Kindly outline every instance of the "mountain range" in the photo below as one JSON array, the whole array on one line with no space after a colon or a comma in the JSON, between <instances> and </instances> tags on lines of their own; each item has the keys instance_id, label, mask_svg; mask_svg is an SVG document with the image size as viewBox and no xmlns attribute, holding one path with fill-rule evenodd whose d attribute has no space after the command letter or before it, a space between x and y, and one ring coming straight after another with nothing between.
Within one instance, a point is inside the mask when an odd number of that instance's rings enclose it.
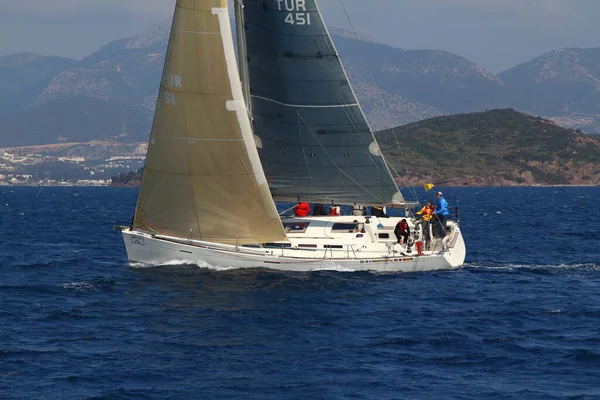
<instances>
[{"instance_id":1,"label":"mountain range","mask_svg":"<svg viewBox=\"0 0 600 400\"><path fill-rule=\"evenodd\" d=\"M463 57L443 51L431 50L405 50L373 42L362 37L360 41L350 33L336 29L333 38L358 97L373 128L379 130L437 116L478 111L495 108L510 108L555 121L561 125L591 133L600 133L600 49L559 49L495 75ZM0 147L5 147L99 140L127 142L146 141L148 136L167 43L170 21L162 21L137 37L110 42L82 60L23 53L0 57Z\"/></svg>"}]
</instances>

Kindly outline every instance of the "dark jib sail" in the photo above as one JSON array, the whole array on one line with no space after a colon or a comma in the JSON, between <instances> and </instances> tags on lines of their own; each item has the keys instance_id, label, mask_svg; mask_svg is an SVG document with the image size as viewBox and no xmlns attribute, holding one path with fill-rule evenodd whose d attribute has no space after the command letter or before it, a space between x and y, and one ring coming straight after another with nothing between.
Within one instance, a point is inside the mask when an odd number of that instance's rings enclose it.
<instances>
[{"instance_id":1,"label":"dark jib sail","mask_svg":"<svg viewBox=\"0 0 600 400\"><path fill-rule=\"evenodd\" d=\"M381 154L377 143L358 103L316 4L315 0L244 0L244 10L250 93L255 137L263 167L275 200L330 201L343 204L402 203L402 198Z\"/></svg>"}]
</instances>

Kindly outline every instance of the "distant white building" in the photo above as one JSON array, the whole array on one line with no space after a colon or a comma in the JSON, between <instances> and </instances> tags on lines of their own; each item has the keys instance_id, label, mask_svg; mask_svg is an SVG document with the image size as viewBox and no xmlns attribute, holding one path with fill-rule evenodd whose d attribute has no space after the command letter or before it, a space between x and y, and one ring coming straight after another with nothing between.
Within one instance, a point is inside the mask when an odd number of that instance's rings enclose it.
<instances>
[{"instance_id":1,"label":"distant white building","mask_svg":"<svg viewBox=\"0 0 600 400\"><path fill-rule=\"evenodd\" d=\"M86 161L85 158L81 157L58 157L58 160L62 162L76 163L78 164Z\"/></svg>"}]
</instances>

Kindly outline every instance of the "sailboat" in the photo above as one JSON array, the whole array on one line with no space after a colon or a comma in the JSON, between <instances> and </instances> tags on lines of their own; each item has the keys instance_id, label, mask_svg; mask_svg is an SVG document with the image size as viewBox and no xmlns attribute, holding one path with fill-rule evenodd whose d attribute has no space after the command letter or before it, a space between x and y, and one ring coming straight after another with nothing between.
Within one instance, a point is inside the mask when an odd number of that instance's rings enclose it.
<instances>
[{"instance_id":1,"label":"sailboat","mask_svg":"<svg viewBox=\"0 0 600 400\"><path fill-rule=\"evenodd\" d=\"M418 204L404 200L353 91L315 0L236 0L233 6L237 30L237 59L227 0L177 0L139 195L132 224L115 228L122 233L129 262L156 265L174 261L221 267L246 268L268 268L293 271L328 269L389 271L417 271L453 268L463 265L466 249L458 221L448 221L443 238L434 239L421 246L425 231L409 211ZM278 213L276 202L303 202L350 206L346 215L296 217L288 212ZM388 218L365 214L362 210L372 206L405 209L405 216ZM412 231L408 243L398 243L393 230L401 219L406 219Z\"/></svg>"}]
</instances>

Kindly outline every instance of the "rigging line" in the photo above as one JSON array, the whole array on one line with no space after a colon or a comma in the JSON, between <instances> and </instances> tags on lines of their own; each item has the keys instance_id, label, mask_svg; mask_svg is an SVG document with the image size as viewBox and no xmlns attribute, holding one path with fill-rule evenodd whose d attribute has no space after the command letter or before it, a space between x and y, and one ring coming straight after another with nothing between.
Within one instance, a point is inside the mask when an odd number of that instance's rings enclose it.
<instances>
[{"instance_id":1,"label":"rigging line","mask_svg":"<svg viewBox=\"0 0 600 400\"><path fill-rule=\"evenodd\" d=\"M303 108L338 108L351 107L355 107L359 105L358 103L336 104L311 105L307 104L293 104L281 102L279 101L262 96L255 95L251 95L251 97L274 103L288 107Z\"/></svg>"},{"instance_id":2,"label":"rigging line","mask_svg":"<svg viewBox=\"0 0 600 400\"><path fill-rule=\"evenodd\" d=\"M310 181L312 187L312 176L308 158L307 157L303 139L302 128L300 121L302 119L300 115L299 111L296 111L298 120L298 132L301 146L302 152L307 169Z\"/></svg>"},{"instance_id":3,"label":"rigging line","mask_svg":"<svg viewBox=\"0 0 600 400\"><path fill-rule=\"evenodd\" d=\"M278 213L279 216L282 216L283 214L288 212L292 210L297 206L295 205L291 207Z\"/></svg>"},{"instance_id":4,"label":"rigging line","mask_svg":"<svg viewBox=\"0 0 600 400\"><path fill-rule=\"evenodd\" d=\"M363 52L364 57L372 77L375 83L386 108L388 115L392 121L395 126L393 115L392 117L391 108L375 75L371 65L365 53ZM357 42L358 42L360 48L362 51L362 43L358 37L357 33L351 20L348 13L343 0L339 0L341 5ZM406 170L408 173L408 166L403 152L401 147L400 147L396 133L396 127L391 127L392 131L396 145L399 151ZM406 185L408 189L415 197L415 199L418 199L415 189L410 187Z\"/></svg>"},{"instance_id":5,"label":"rigging line","mask_svg":"<svg viewBox=\"0 0 600 400\"><path fill-rule=\"evenodd\" d=\"M368 124L368 121L366 121L366 117L362 111L361 112L361 113L368 126L369 130L369 132L375 143L376 139L374 134L371 128ZM358 128L352 119L349 119L350 123L354 130L356 134L360 134ZM385 185L385 181L384 183L385 178L383 174L380 174L380 183L382 187ZM382 154L381 153L381 157L383 164L384 168L387 165L386 161ZM398 191L400 190L399 189L396 182L393 182L393 184ZM394 177L390 175L392 174L391 173L388 168L388 174L394 181ZM346 75L346 78L349 82L349 79ZM356 100L356 96L353 91L353 93L355 97Z\"/></svg>"},{"instance_id":6,"label":"rigging line","mask_svg":"<svg viewBox=\"0 0 600 400\"><path fill-rule=\"evenodd\" d=\"M384 161L388 166L398 177L401 180L405 187L410 187L407 182L389 162L385 159L384 160ZM414 192L413 195L415 195L415 197L418 201L418 198ZM412 191L411 192L412 194Z\"/></svg>"},{"instance_id":7,"label":"rigging line","mask_svg":"<svg viewBox=\"0 0 600 400\"><path fill-rule=\"evenodd\" d=\"M298 119L298 126L299 130L301 130L301 126L300 122L305 125L311 134L316 140L319 145L325 152L328 156L334 165L336 169L340 172L340 169L324 147L312 131L312 130L302 116L299 111L296 111ZM303 141L302 140L301 147L302 145L302 149L308 168L308 159L306 158L306 154ZM346 190L346 187L343 181L343 179L341 179L344 190ZM311 185L312 183L312 176L311 178ZM302 134L301 136L301 141L302 139Z\"/></svg>"},{"instance_id":8,"label":"rigging line","mask_svg":"<svg viewBox=\"0 0 600 400\"><path fill-rule=\"evenodd\" d=\"M355 183L360 188L375 199L379 197L367 189L357 181L341 169L337 164L333 158L314 133L310 127L302 117L298 111L298 116L306 126L309 131L328 157L340 174L341 175L345 176ZM383 203L385 203L385 200L378 199Z\"/></svg>"}]
</instances>

